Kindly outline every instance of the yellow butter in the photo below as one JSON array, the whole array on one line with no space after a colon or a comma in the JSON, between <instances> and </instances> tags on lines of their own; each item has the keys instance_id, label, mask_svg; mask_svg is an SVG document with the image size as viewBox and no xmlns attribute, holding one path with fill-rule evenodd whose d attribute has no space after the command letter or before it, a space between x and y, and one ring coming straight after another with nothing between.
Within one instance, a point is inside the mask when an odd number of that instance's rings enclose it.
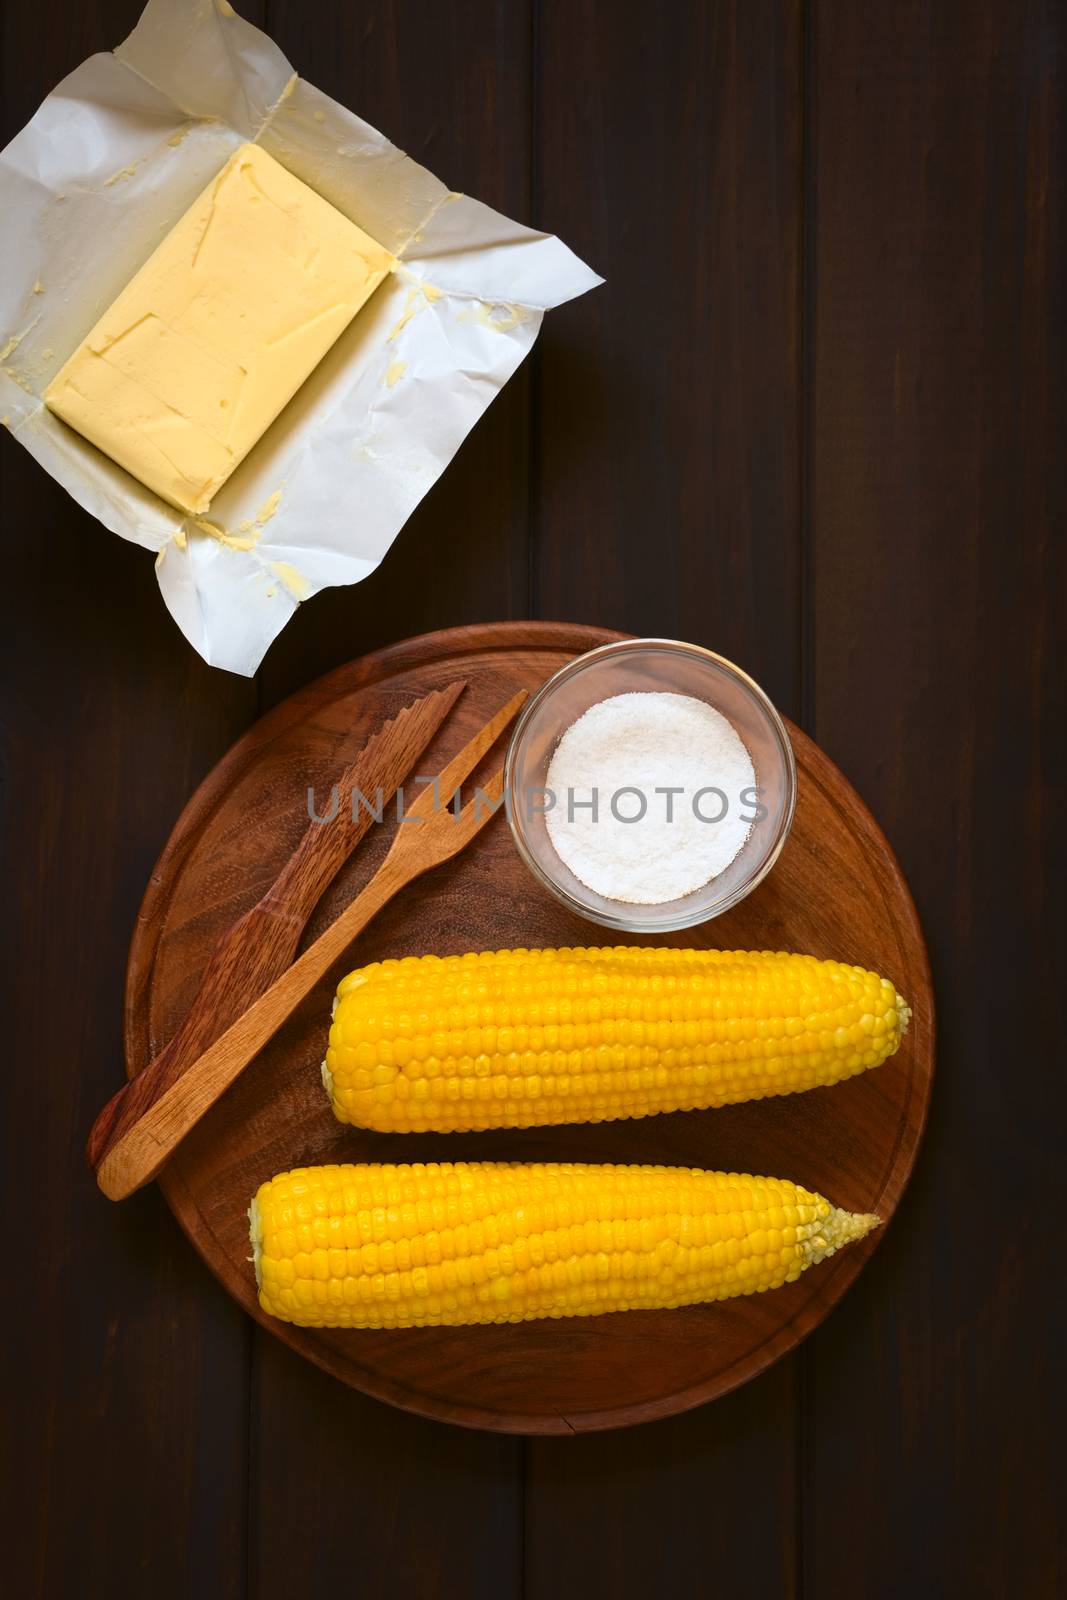
<instances>
[{"instance_id":1,"label":"yellow butter","mask_svg":"<svg viewBox=\"0 0 1067 1600\"><path fill-rule=\"evenodd\" d=\"M394 265L391 254L257 146L245 143L183 216L61 369L44 394L48 408L166 501L189 513L200 514Z\"/></svg>"}]
</instances>

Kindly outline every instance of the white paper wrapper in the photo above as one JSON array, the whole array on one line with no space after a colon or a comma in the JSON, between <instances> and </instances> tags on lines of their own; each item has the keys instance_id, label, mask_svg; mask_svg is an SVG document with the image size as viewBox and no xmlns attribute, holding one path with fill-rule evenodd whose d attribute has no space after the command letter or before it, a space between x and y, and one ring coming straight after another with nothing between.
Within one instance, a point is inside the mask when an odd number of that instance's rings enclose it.
<instances>
[{"instance_id":1,"label":"white paper wrapper","mask_svg":"<svg viewBox=\"0 0 1067 1600\"><path fill-rule=\"evenodd\" d=\"M454 193L355 115L299 78L271 39L235 14L226 0L150 0L133 34L111 54L92 57L61 83L0 157L0 209L5 225L5 262L0 297L0 415L16 437L77 501L115 533L157 552L156 571L165 602L187 638L208 662L250 675L299 602L327 586L357 582L376 567L403 524L533 344L544 312L603 281L561 244ZM401 262L213 501L206 528L171 508L43 409L40 396L60 366L238 144L252 139L393 252Z\"/></svg>"}]
</instances>

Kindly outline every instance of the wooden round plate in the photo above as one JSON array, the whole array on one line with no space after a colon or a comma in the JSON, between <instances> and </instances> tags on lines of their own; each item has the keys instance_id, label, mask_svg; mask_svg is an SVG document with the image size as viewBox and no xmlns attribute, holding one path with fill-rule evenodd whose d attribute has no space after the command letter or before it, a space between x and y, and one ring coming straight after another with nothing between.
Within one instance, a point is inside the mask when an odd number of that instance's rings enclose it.
<instances>
[{"instance_id":1,"label":"wooden round plate","mask_svg":"<svg viewBox=\"0 0 1067 1600\"><path fill-rule=\"evenodd\" d=\"M891 1217L913 1165L923 1128L933 1069L933 1005L926 951L911 897L885 839L844 777L805 735L791 727L799 773L799 799L791 838L769 879L731 912L669 942L727 948L789 948L862 964L890 977L914 1009L902 1050L882 1067L836 1087L723 1109L610 1124L449 1136L385 1136L344 1127L333 1119L319 1080L333 989L344 969L382 958L431 951L610 942L606 932L569 914L534 884L515 851L503 817L490 824L467 853L415 883L375 920L339 969L309 999L181 1147L160 1180L168 1203L198 1251L232 1296L271 1333L346 1383L414 1412L470 1426L527 1434L563 1434L625 1425L686 1410L740 1385L796 1346L843 1295L878 1242L878 1233L773 1293L711 1306L509 1326L373 1332L303 1330L272 1320L257 1307L245 1214L257 1185L277 1172L308 1163L413 1159L552 1159L682 1164L791 1177L847 1208ZM217 935L262 895L306 827L309 784L324 798L343 765L380 722L412 698L460 677L470 684L421 766L432 773L520 686L535 687L572 656L621 636L599 629L558 624L513 623L450 630L409 641L348 664L284 703L250 730L208 776L184 811L151 878L130 950L124 1035L130 1076L166 1044L190 1001ZM383 855L393 828L387 823L372 831L331 888L308 931L314 937L368 877Z\"/></svg>"}]
</instances>

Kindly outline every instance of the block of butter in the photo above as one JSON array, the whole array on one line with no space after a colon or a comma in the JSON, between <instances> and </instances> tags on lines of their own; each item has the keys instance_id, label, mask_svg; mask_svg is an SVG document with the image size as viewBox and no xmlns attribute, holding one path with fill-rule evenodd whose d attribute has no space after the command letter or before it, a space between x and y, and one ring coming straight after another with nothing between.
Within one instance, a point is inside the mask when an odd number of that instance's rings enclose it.
<instances>
[{"instance_id":1,"label":"block of butter","mask_svg":"<svg viewBox=\"0 0 1067 1600\"><path fill-rule=\"evenodd\" d=\"M186 512L200 514L395 264L391 254L254 143L236 149L224 168L171 230L51 382L43 397L48 408L162 498Z\"/></svg>"}]
</instances>

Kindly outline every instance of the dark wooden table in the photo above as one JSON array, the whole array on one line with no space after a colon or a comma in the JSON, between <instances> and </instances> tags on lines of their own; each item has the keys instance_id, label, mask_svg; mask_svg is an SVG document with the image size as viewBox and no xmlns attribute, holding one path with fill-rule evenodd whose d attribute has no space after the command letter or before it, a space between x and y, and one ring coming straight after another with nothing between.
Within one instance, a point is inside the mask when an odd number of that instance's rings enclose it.
<instances>
[{"instance_id":1,"label":"dark wooden table","mask_svg":"<svg viewBox=\"0 0 1067 1600\"><path fill-rule=\"evenodd\" d=\"M307 604L249 683L203 666L163 611L147 554L104 533L12 441L0 439L3 564L4 972L8 993L0 1205L5 1268L1 1509L6 1594L55 1597L545 1597L706 1593L734 1597L1045 1597L1063 1593L1064 974L1065 632L1065 6L1055 0L670 0L655 9L618 0L244 0L306 77L352 106L453 184L561 236L608 277L607 287L549 317L539 346L370 580ZM431 1425L346 1391L246 1321L203 1269L153 1189L118 1209L99 1199L80 1156L92 1114L119 1081L124 953L147 873L183 802L207 769L256 715L334 664L391 640L453 623L527 616L582 620L705 642L745 665L844 768L889 834L917 896L938 983L941 1047L932 1118L912 1187L875 1260L831 1320L791 1359L711 1408L624 1434L529 1443ZM3 18L3 137L19 129L58 78L133 26L138 0L9 0Z\"/></svg>"}]
</instances>

